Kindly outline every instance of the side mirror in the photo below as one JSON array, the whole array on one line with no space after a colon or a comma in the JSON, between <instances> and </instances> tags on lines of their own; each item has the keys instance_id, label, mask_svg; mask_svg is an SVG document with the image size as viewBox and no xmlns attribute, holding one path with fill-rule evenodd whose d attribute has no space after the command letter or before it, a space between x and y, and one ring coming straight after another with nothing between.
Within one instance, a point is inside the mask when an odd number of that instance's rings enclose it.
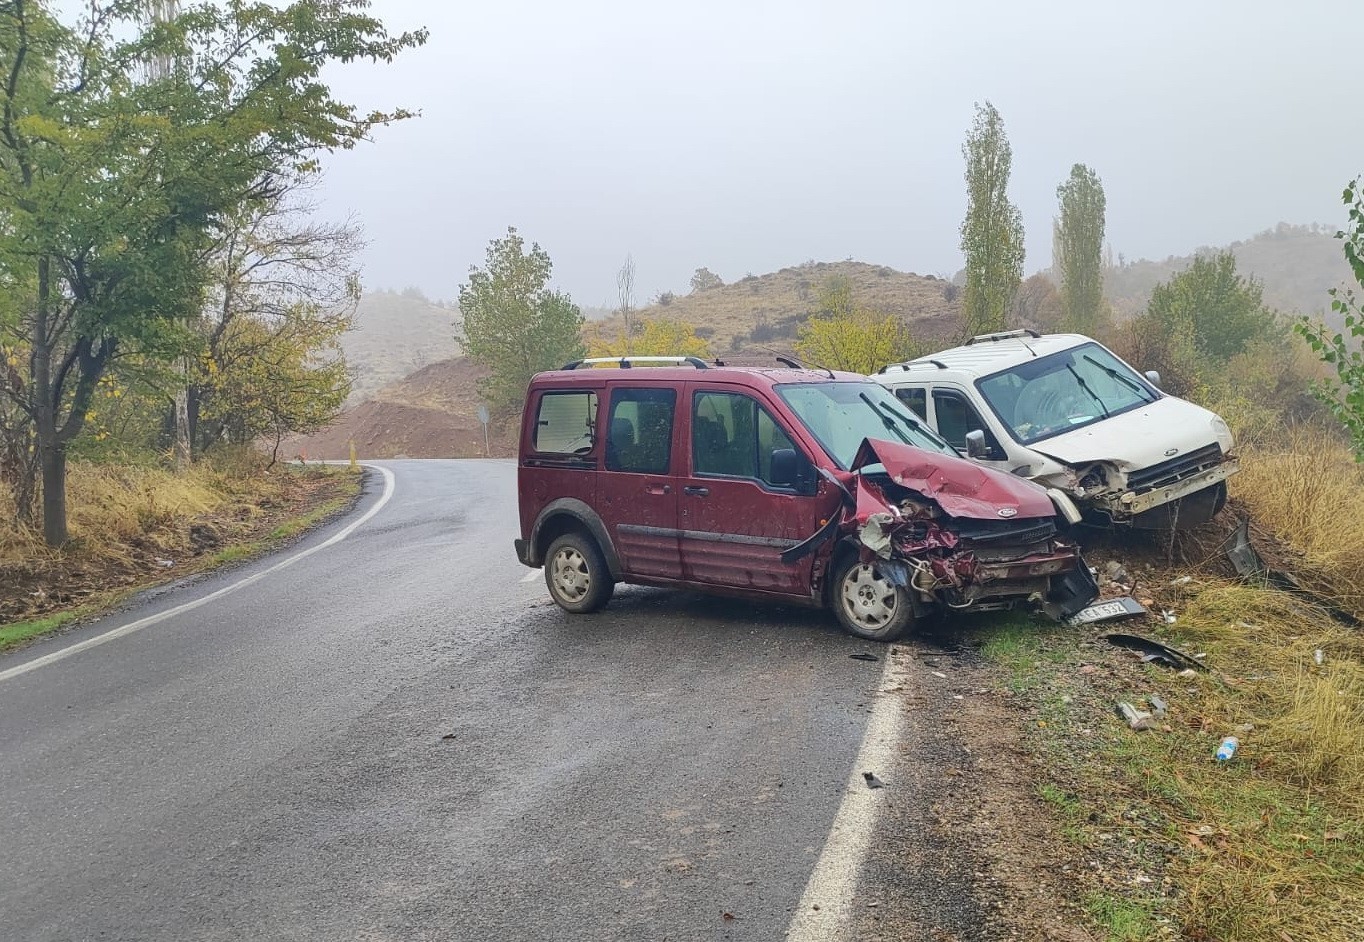
<instances>
[{"instance_id":1,"label":"side mirror","mask_svg":"<svg viewBox=\"0 0 1364 942\"><path fill-rule=\"evenodd\" d=\"M1157 388L1161 388L1161 377L1159 372L1154 370L1149 370L1144 373L1145 378L1154 386Z\"/></svg>"},{"instance_id":2,"label":"side mirror","mask_svg":"<svg viewBox=\"0 0 1364 942\"><path fill-rule=\"evenodd\" d=\"M777 486L794 487L798 484L800 466L799 454L793 448L773 449L771 454L770 471L773 484Z\"/></svg>"},{"instance_id":3,"label":"side mirror","mask_svg":"<svg viewBox=\"0 0 1364 942\"><path fill-rule=\"evenodd\" d=\"M967 453L970 458L977 459L984 459L988 457L989 449L984 431L978 429L967 432L965 439Z\"/></svg>"}]
</instances>

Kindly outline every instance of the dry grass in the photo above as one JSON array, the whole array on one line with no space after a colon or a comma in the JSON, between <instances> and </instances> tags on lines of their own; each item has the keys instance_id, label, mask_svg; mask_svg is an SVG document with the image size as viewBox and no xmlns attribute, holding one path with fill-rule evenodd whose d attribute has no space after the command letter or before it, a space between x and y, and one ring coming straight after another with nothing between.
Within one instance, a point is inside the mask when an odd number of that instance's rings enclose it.
<instances>
[{"instance_id":1,"label":"dry grass","mask_svg":"<svg viewBox=\"0 0 1364 942\"><path fill-rule=\"evenodd\" d=\"M1259 527L1264 528L1300 555L1292 569L1303 582L1349 611L1364 614L1364 467L1355 462L1346 446L1306 427L1294 432L1279 446L1261 446L1243 454L1242 472L1231 479L1231 494L1243 503Z\"/></svg>"},{"instance_id":2,"label":"dry grass","mask_svg":"<svg viewBox=\"0 0 1364 942\"><path fill-rule=\"evenodd\" d=\"M10 493L0 488L0 624L44 617L87 607L169 576L179 577L226 560L223 553L273 538L270 532L338 497L353 495L359 486L345 474L280 467L267 475L260 455L226 453L211 465L202 461L184 473L157 466L98 464L73 460L68 471L68 521L72 541L59 551L45 546L39 531L16 525Z\"/></svg>"}]
</instances>

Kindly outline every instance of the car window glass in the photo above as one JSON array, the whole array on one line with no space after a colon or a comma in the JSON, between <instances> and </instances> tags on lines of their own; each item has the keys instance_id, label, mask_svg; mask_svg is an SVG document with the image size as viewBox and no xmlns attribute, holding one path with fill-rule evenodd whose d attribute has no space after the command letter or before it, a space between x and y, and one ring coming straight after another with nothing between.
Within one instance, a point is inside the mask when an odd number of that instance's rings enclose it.
<instances>
[{"instance_id":1,"label":"car window glass","mask_svg":"<svg viewBox=\"0 0 1364 942\"><path fill-rule=\"evenodd\" d=\"M694 473L702 475L710 474L754 478L772 485L771 456L772 450L795 448L790 439L770 415L754 400L744 395L716 392L699 392L694 396L692 426L692 464Z\"/></svg>"},{"instance_id":2,"label":"car window glass","mask_svg":"<svg viewBox=\"0 0 1364 942\"><path fill-rule=\"evenodd\" d=\"M975 410L967 400L957 393L939 390L934 390L933 395L936 413L937 426L939 434L956 448L964 451L966 447L966 434L971 431L980 430L984 432L988 443L994 443L994 438Z\"/></svg>"},{"instance_id":3,"label":"car window glass","mask_svg":"<svg viewBox=\"0 0 1364 942\"><path fill-rule=\"evenodd\" d=\"M617 389L612 392L610 411L606 433L606 466L608 470L655 474L667 473L669 469L676 394L672 389Z\"/></svg>"},{"instance_id":4,"label":"car window glass","mask_svg":"<svg viewBox=\"0 0 1364 942\"><path fill-rule=\"evenodd\" d=\"M597 411L597 394L590 391L546 392L540 399L531 443L537 452L560 454L584 454L590 451L595 441L595 427Z\"/></svg>"},{"instance_id":5,"label":"car window glass","mask_svg":"<svg viewBox=\"0 0 1364 942\"><path fill-rule=\"evenodd\" d=\"M927 419L926 394L925 389L919 388L905 387L895 390L895 394L900 401L909 408L921 419Z\"/></svg>"}]
</instances>

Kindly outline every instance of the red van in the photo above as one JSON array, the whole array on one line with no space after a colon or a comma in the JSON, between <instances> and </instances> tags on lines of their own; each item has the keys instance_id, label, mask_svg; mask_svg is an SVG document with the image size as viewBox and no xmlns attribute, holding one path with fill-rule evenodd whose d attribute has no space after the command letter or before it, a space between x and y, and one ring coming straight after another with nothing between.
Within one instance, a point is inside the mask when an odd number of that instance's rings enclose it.
<instances>
[{"instance_id":1,"label":"red van","mask_svg":"<svg viewBox=\"0 0 1364 942\"><path fill-rule=\"evenodd\" d=\"M1065 495L967 460L930 430L883 386L863 376L795 368L746 368L712 365L691 356L582 360L534 377L527 392L519 449L518 489L521 536L514 544L522 564L543 568L550 595L567 612L588 613L607 604L617 583L643 584L832 608L842 625L855 636L884 641L900 638L918 620L942 608L999 608L1034 599L1059 619L1084 609L1099 592L1077 548L1061 533L1080 513Z\"/></svg>"}]
</instances>

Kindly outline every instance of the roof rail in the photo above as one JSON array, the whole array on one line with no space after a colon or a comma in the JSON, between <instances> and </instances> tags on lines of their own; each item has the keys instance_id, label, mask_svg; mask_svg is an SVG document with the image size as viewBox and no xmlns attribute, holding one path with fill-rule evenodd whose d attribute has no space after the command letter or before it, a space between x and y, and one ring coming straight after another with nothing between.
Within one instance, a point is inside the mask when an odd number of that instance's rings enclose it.
<instances>
[{"instance_id":1,"label":"roof rail","mask_svg":"<svg viewBox=\"0 0 1364 942\"><path fill-rule=\"evenodd\" d=\"M926 365L930 365L943 371L950 368L940 360L929 358L919 360L890 364L881 368L878 372L884 374L894 371L899 372L908 372L912 367Z\"/></svg>"},{"instance_id":2,"label":"roof rail","mask_svg":"<svg viewBox=\"0 0 1364 942\"><path fill-rule=\"evenodd\" d=\"M964 345L968 346L983 342L996 342L1008 339L1019 339L1026 336L1037 339L1041 336L1037 331L1027 328L1016 330L978 335L966 341Z\"/></svg>"},{"instance_id":3,"label":"roof rail","mask_svg":"<svg viewBox=\"0 0 1364 942\"><path fill-rule=\"evenodd\" d=\"M600 357L581 359L565 364L561 370L573 370L586 366L594 367L598 365L611 364L623 369L631 368L638 363L681 365L689 365L699 369L708 369L709 365L696 356L624 356L622 357Z\"/></svg>"}]
</instances>

